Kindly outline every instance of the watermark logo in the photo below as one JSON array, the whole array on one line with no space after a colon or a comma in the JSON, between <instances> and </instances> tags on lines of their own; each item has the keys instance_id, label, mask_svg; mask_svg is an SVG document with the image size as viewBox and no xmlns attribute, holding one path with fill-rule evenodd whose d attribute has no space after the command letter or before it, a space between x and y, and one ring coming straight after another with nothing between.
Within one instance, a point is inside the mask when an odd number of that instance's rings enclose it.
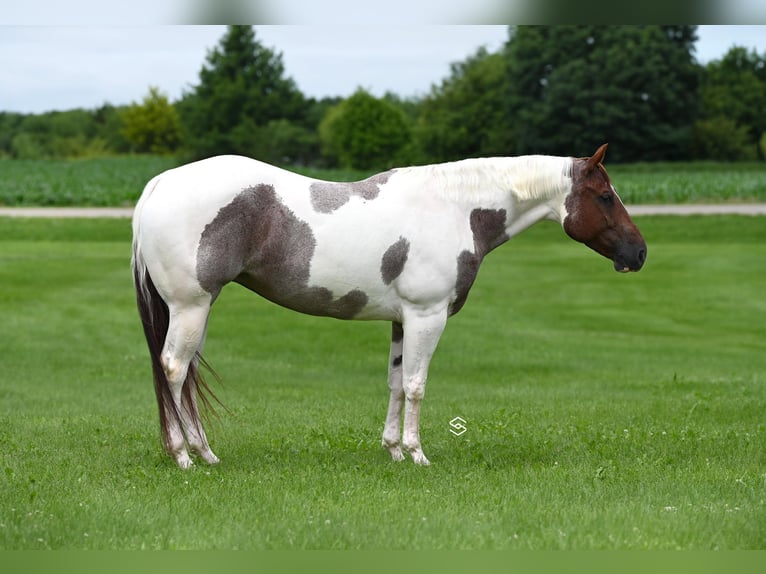
<instances>
[{"instance_id":1,"label":"watermark logo","mask_svg":"<svg viewBox=\"0 0 766 574\"><path fill-rule=\"evenodd\" d=\"M467 431L466 422L463 418L458 416L452 419L449 423L450 428L450 432L456 436L460 436Z\"/></svg>"}]
</instances>

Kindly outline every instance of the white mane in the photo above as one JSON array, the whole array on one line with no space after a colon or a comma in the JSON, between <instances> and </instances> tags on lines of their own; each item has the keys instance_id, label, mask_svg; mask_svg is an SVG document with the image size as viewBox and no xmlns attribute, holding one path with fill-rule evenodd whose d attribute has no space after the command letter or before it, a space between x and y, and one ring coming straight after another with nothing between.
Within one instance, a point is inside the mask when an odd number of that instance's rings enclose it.
<instances>
[{"instance_id":1,"label":"white mane","mask_svg":"<svg viewBox=\"0 0 766 574\"><path fill-rule=\"evenodd\" d=\"M454 162L413 167L397 170L418 181L435 193L457 201L473 201L490 200L506 194L510 191L518 201L526 201L538 199L546 200L571 187L572 167L572 158L566 157L535 155L526 156L466 159Z\"/></svg>"}]
</instances>

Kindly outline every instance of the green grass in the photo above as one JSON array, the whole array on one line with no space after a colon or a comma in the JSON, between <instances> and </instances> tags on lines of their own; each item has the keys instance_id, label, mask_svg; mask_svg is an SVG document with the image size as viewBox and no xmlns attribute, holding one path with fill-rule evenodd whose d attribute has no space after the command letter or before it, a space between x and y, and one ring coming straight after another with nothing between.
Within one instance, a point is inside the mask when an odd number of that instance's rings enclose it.
<instances>
[{"instance_id":1,"label":"green grass","mask_svg":"<svg viewBox=\"0 0 766 574\"><path fill-rule=\"evenodd\" d=\"M213 309L206 355L225 381L218 393L229 408L208 433L222 465L181 472L161 453L148 357L134 308L129 266L128 221L48 221L0 219L0 359L0 549L218 548L765 549L766 543L765 441L766 437L766 219L738 217L637 218L649 246L649 260L641 274L615 274L610 263L570 240L554 224L540 224L489 255L465 307L449 324L433 362L422 418L422 436L432 467L392 463L379 445L386 405L387 325L312 318L283 310L236 286L227 287ZM467 420L468 431L459 438L449 433L448 421L458 415Z\"/></svg>"},{"instance_id":2,"label":"green grass","mask_svg":"<svg viewBox=\"0 0 766 574\"><path fill-rule=\"evenodd\" d=\"M176 165L175 159L149 156L127 156L76 160L18 160L0 159L0 205L19 206L101 206L134 205L147 181L160 172ZM766 163L703 163L611 165L606 163L617 189L627 204L664 203L689 203L735 201L747 202L766 201ZM312 177L334 181L349 181L363 179L372 173L358 170L294 168L299 172Z\"/></svg>"}]
</instances>

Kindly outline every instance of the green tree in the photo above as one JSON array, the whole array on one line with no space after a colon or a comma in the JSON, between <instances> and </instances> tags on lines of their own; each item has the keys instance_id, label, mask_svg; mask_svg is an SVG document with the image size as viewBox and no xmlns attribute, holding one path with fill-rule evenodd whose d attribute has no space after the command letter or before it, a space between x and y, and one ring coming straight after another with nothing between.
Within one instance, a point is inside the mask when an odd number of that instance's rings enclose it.
<instances>
[{"instance_id":1,"label":"green tree","mask_svg":"<svg viewBox=\"0 0 766 574\"><path fill-rule=\"evenodd\" d=\"M24 118L22 114L10 112L0 112L0 157L9 156L12 154L12 143L14 138L19 130Z\"/></svg>"},{"instance_id":2,"label":"green tree","mask_svg":"<svg viewBox=\"0 0 766 574\"><path fill-rule=\"evenodd\" d=\"M268 150L264 150L258 157L280 164L293 166L315 164L320 155L319 145L319 139L316 133L296 123L291 122L285 119L271 120L262 131L268 146Z\"/></svg>"},{"instance_id":3,"label":"green tree","mask_svg":"<svg viewBox=\"0 0 766 574\"><path fill-rule=\"evenodd\" d=\"M760 55L754 50L749 51L745 48L734 46L720 60L712 61L706 66L701 88L701 118L697 128L697 149L701 151L701 157L712 159L746 159L752 157L764 158L764 151L759 143L766 133L766 58L766 54ZM740 134L736 141L732 141L733 149L726 150L722 149L721 141L712 141L720 138L716 130L711 131L710 126L728 126L727 134L733 130ZM736 143L745 144L737 148Z\"/></svg>"},{"instance_id":4,"label":"green tree","mask_svg":"<svg viewBox=\"0 0 766 574\"><path fill-rule=\"evenodd\" d=\"M665 160L683 159L691 154L692 125L696 116L699 70L692 55L696 32L695 26L520 26L513 31L506 52L509 85L507 115L517 153L548 153L564 155L586 155L599 143L610 142L610 157L616 161Z\"/></svg>"},{"instance_id":5,"label":"green tree","mask_svg":"<svg viewBox=\"0 0 766 574\"><path fill-rule=\"evenodd\" d=\"M98 155L104 153L103 142L96 139L96 123L92 112L81 108L67 111L57 111L23 116L16 126L10 143L11 155L16 158L31 159L82 157L88 155Z\"/></svg>"},{"instance_id":6,"label":"green tree","mask_svg":"<svg viewBox=\"0 0 766 574\"><path fill-rule=\"evenodd\" d=\"M194 158L227 153L237 153L259 157L268 161L275 159L269 139L273 132L267 126L276 119L300 124L305 110L304 98L292 79L286 77L281 55L257 42L252 26L229 26L217 47L210 51L199 75L199 84L183 98L179 105L188 154ZM282 123L279 128L281 133L285 131Z\"/></svg>"},{"instance_id":7,"label":"green tree","mask_svg":"<svg viewBox=\"0 0 766 574\"><path fill-rule=\"evenodd\" d=\"M739 126L734 119L722 116L718 116L708 119L700 119L695 123L694 136L694 157L699 159L726 161L752 160L757 158L757 148L752 146L745 126Z\"/></svg>"},{"instance_id":8,"label":"green tree","mask_svg":"<svg viewBox=\"0 0 766 574\"><path fill-rule=\"evenodd\" d=\"M508 119L505 112L508 84L504 57L502 53L489 53L484 47L465 61L451 64L451 75L438 86L434 86L421 105L415 133L417 144L423 160L430 162L453 160L474 156L509 155Z\"/></svg>"},{"instance_id":9,"label":"green tree","mask_svg":"<svg viewBox=\"0 0 766 574\"><path fill-rule=\"evenodd\" d=\"M118 108L106 104L96 110L77 109L36 114L0 113L0 156L30 159L91 157L113 153L121 153L129 151L129 146L120 132L121 124Z\"/></svg>"},{"instance_id":10,"label":"green tree","mask_svg":"<svg viewBox=\"0 0 766 574\"><path fill-rule=\"evenodd\" d=\"M161 93L157 87L150 87L149 92L140 104L135 103L124 110L121 115L122 123L122 133L131 146L131 151L140 153L169 154L176 151L181 141L181 128L178 113L165 95Z\"/></svg>"},{"instance_id":11,"label":"green tree","mask_svg":"<svg viewBox=\"0 0 766 574\"><path fill-rule=\"evenodd\" d=\"M93 115L95 122L95 138L103 143L104 149L110 153L129 153L131 150L131 146L124 136L122 115L126 106L116 107L110 104L106 103L93 111Z\"/></svg>"},{"instance_id":12,"label":"green tree","mask_svg":"<svg viewBox=\"0 0 766 574\"><path fill-rule=\"evenodd\" d=\"M320 136L327 155L336 156L343 167L362 169L385 169L404 161L407 148L411 141L411 132L404 112L389 101L376 98L360 88L351 96L336 107L329 110L320 127Z\"/></svg>"}]
</instances>

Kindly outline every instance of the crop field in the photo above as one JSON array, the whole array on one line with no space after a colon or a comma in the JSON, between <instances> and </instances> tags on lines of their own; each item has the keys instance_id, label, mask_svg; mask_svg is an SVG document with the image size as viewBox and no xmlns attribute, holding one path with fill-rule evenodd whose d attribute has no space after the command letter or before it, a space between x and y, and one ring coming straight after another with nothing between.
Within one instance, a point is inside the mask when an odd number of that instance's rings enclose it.
<instances>
[{"instance_id":1,"label":"crop field","mask_svg":"<svg viewBox=\"0 0 766 574\"><path fill-rule=\"evenodd\" d=\"M135 204L147 181L159 172L174 167L176 163L175 159L152 156L132 156L69 160L20 160L0 159L0 205L18 206L118 206Z\"/></svg>"},{"instance_id":2,"label":"crop field","mask_svg":"<svg viewBox=\"0 0 766 574\"><path fill-rule=\"evenodd\" d=\"M152 177L165 170L180 165L176 159L168 157L138 155L68 160L20 160L0 159L0 206L129 206L135 204L145 185ZM343 170L319 170L306 168L298 170L305 174L327 179L346 180L362 179L372 174L366 172Z\"/></svg>"},{"instance_id":3,"label":"crop field","mask_svg":"<svg viewBox=\"0 0 766 574\"><path fill-rule=\"evenodd\" d=\"M149 360L135 308L130 272L130 227L127 220L48 220L0 219L0 523L0 549L766 549L766 295L766 219L755 217L637 217L649 247L648 263L639 274L617 275L608 261L568 239L557 225L541 223L490 254L463 310L449 322L433 362L422 414L422 439L431 467L392 462L379 444L387 402L386 372L389 325L307 317L279 308L235 285L226 288L213 309L205 355L224 380L213 386L228 409L211 421L209 436L222 464L181 471L161 451ZM448 422L460 415L468 431L455 437Z\"/></svg>"},{"instance_id":4,"label":"crop field","mask_svg":"<svg viewBox=\"0 0 766 574\"><path fill-rule=\"evenodd\" d=\"M109 206L134 205L147 181L160 172L178 165L175 159L149 156L130 156L73 160L16 160L0 159L0 206ZM614 165L609 164L607 155L607 166L616 187L625 203L695 203L724 201L766 201L766 163L729 164L725 163L653 164ZM296 170L309 176L336 181L349 181L361 179L373 174L361 171L300 168Z\"/></svg>"}]
</instances>

